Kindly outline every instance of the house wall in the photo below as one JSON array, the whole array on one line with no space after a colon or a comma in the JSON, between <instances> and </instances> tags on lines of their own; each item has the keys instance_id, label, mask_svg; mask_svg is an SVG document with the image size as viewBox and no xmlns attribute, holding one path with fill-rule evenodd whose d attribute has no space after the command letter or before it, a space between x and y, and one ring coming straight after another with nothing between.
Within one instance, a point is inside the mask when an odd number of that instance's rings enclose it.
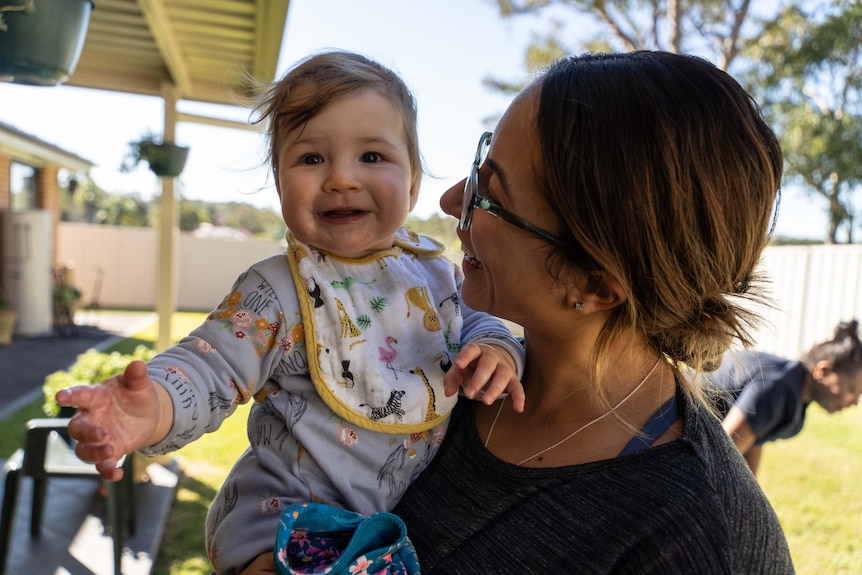
<instances>
[{"instance_id":1,"label":"house wall","mask_svg":"<svg viewBox=\"0 0 862 575\"><path fill-rule=\"evenodd\" d=\"M813 344L829 338L838 322L862 317L862 245L768 247L764 253L762 269L771 282L774 304L772 308L755 308L765 319L763 327L754 334L757 348L788 357L798 357ZM106 308L117 307L155 309L158 232L152 229L60 223L58 233L60 263L75 262L75 283L83 292L82 306L94 302ZM253 262L285 251L281 242L236 241L196 238L190 234L180 233L178 243L178 309L208 311L217 306L230 289L235 278Z\"/></svg>"},{"instance_id":2,"label":"house wall","mask_svg":"<svg viewBox=\"0 0 862 575\"><path fill-rule=\"evenodd\" d=\"M57 224L60 220L60 186L58 180L59 170L65 168L74 173L86 173L94 165L86 160L6 124L0 123L0 211L10 210L12 205L11 180L11 169L13 160L32 167L36 170L36 208L50 211L52 218L52 241L48 248L50 252L48 256L52 266L56 266L58 241ZM4 251L0 245L0 289L3 289L2 279L5 275L4 270L8 271L8 262L4 261Z\"/></svg>"},{"instance_id":3,"label":"house wall","mask_svg":"<svg viewBox=\"0 0 862 575\"><path fill-rule=\"evenodd\" d=\"M50 164L39 167L34 167L37 181L36 200L38 208L51 212L52 230L52 240L50 258L50 262L56 262L58 235L56 226L60 219L60 188L58 180L59 170L58 166ZM10 210L12 203L12 193L11 170L13 159L9 156L0 153L0 211ZM0 245L0 278L3 277L2 269L4 264L2 257L2 245ZM0 279L0 289L3 289L2 279Z\"/></svg>"}]
</instances>

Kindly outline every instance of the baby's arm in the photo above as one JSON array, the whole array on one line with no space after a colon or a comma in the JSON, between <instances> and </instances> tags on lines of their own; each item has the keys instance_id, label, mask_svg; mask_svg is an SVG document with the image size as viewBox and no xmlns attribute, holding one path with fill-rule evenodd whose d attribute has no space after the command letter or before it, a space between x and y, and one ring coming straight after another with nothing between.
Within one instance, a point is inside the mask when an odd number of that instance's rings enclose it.
<instances>
[{"instance_id":1,"label":"baby's arm","mask_svg":"<svg viewBox=\"0 0 862 575\"><path fill-rule=\"evenodd\" d=\"M170 397L163 387L154 383L148 376L145 363L135 360L127 366L123 373L96 386L76 386L59 391L55 397L59 405L77 407L78 411L68 423L69 435L78 442L75 449L77 455L84 461L94 463L101 476L109 480L120 480L124 471L116 466L122 457L138 449L161 441L169 433L173 419L173 407Z\"/></svg>"},{"instance_id":2,"label":"baby's arm","mask_svg":"<svg viewBox=\"0 0 862 575\"><path fill-rule=\"evenodd\" d=\"M58 404L79 407L79 413L70 421L69 432L79 443L75 450L82 460L96 463L101 476L110 479L120 479L122 471L114 468L123 455L139 450L146 455L175 450L206 433L217 429L238 403L248 401L264 384L283 354L279 341L287 338L281 305L267 280L269 276L284 277L287 265L282 255L259 262L236 280L231 292L205 322L177 344L161 353L148 363L134 362L128 366L124 374L98 385L67 389L57 393ZM296 299L292 284L282 290L292 302ZM247 305L243 303L246 298L253 303Z\"/></svg>"}]
</instances>

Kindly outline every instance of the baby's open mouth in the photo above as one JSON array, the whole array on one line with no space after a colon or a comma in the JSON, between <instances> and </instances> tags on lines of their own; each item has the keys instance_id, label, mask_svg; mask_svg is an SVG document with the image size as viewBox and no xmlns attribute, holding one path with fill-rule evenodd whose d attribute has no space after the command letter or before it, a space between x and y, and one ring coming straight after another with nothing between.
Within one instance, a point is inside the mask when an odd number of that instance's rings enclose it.
<instances>
[{"instance_id":1,"label":"baby's open mouth","mask_svg":"<svg viewBox=\"0 0 862 575\"><path fill-rule=\"evenodd\" d=\"M323 216L327 218L331 218L335 219L355 217L361 215L366 212L360 210L334 210L330 211L323 212Z\"/></svg>"}]
</instances>

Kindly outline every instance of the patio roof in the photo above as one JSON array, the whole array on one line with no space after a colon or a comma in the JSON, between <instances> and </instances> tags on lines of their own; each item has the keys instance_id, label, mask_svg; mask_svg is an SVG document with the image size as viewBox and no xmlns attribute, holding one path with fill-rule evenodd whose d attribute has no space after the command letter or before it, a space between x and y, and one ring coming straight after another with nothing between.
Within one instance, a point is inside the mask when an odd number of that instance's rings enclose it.
<instances>
[{"instance_id":1,"label":"patio roof","mask_svg":"<svg viewBox=\"0 0 862 575\"><path fill-rule=\"evenodd\" d=\"M48 164L54 164L60 167L80 172L87 172L95 165L90 161L75 154L20 130L6 123L0 122L0 155L5 155L16 161L22 162L35 167L42 167Z\"/></svg>"},{"instance_id":2,"label":"patio roof","mask_svg":"<svg viewBox=\"0 0 862 575\"><path fill-rule=\"evenodd\" d=\"M284 32L289 0L94 0L87 36L79 61L67 85L147 95L163 96L165 84L176 86L178 99L231 105L237 104L237 95L248 94L247 73L266 81L274 79Z\"/></svg>"},{"instance_id":3,"label":"patio roof","mask_svg":"<svg viewBox=\"0 0 862 575\"><path fill-rule=\"evenodd\" d=\"M161 96L165 100L164 139L173 142L177 121L187 121L236 128L251 128L246 124L221 118L184 114L177 110L177 101L182 100L231 105L242 104L249 94L248 74L257 80L269 82L275 77L290 0L95 0L82 53L67 85L147 95ZM178 218L173 179L163 177L160 215L159 270L156 301L159 320L159 336L155 347L161 351L170 345L171 319L176 307L176 235Z\"/></svg>"}]
</instances>

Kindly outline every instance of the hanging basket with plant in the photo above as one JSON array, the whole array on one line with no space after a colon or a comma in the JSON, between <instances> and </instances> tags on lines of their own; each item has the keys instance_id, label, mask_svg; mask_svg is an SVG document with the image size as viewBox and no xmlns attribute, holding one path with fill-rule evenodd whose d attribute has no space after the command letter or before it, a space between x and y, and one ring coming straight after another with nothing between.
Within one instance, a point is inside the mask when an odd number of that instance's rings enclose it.
<instances>
[{"instance_id":1,"label":"hanging basket with plant","mask_svg":"<svg viewBox=\"0 0 862 575\"><path fill-rule=\"evenodd\" d=\"M30 85L55 86L68 80L74 70L83 47L91 14L94 4L92 0L0 0L0 81L4 81Z\"/></svg>"},{"instance_id":2,"label":"hanging basket with plant","mask_svg":"<svg viewBox=\"0 0 862 575\"><path fill-rule=\"evenodd\" d=\"M171 177L178 177L184 168L190 148L177 145L171 142L164 142L157 136L148 134L139 140L130 143L128 151L120 169L125 172L132 171L142 161L146 161L152 172L158 176Z\"/></svg>"}]
</instances>

